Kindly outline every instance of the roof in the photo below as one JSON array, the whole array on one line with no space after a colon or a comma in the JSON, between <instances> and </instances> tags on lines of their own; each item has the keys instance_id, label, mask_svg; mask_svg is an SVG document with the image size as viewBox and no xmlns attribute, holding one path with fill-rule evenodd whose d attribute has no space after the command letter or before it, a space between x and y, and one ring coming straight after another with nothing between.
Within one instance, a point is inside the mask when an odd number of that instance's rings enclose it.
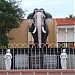
<instances>
[{"instance_id":1,"label":"roof","mask_svg":"<svg viewBox=\"0 0 75 75\"><path fill-rule=\"evenodd\" d=\"M69 25L75 25L75 18L57 18L55 19L56 21L58 26L59 26L66 25L64 26Z\"/></svg>"}]
</instances>

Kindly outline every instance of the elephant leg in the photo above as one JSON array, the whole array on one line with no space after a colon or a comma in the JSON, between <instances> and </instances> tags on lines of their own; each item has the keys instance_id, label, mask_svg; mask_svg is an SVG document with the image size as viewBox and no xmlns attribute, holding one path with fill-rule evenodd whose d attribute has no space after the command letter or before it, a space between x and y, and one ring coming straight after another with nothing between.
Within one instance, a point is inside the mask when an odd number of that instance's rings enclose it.
<instances>
[{"instance_id":1,"label":"elephant leg","mask_svg":"<svg viewBox=\"0 0 75 75\"><path fill-rule=\"evenodd\" d=\"M48 32L47 34L43 33L42 34L42 39L41 37L42 41L42 46L43 48L45 43L46 45L46 39L47 41Z\"/></svg>"},{"instance_id":2,"label":"elephant leg","mask_svg":"<svg viewBox=\"0 0 75 75\"><path fill-rule=\"evenodd\" d=\"M34 34L33 32L35 28L34 24L33 23L30 29L30 31L34 39L34 43L38 43L37 30Z\"/></svg>"},{"instance_id":3,"label":"elephant leg","mask_svg":"<svg viewBox=\"0 0 75 75\"><path fill-rule=\"evenodd\" d=\"M43 44L46 44L47 37L49 32L48 33L48 28L45 24L44 28L46 32L47 33L43 33L43 30L42 33L42 38L41 39Z\"/></svg>"},{"instance_id":4,"label":"elephant leg","mask_svg":"<svg viewBox=\"0 0 75 75\"><path fill-rule=\"evenodd\" d=\"M38 34L37 29L35 33L33 33L33 32L35 28L34 24L32 24L32 25L29 31L30 31L34 40L34 44L37 44L38 42Z\"/></svg>"},{"instance_id":5,"label":"elephant leg","mask_svg":"<svg viewBox=\"0 0 75 75\"><path fill-rule=\"evenodd\" d=\"M42 33L42 39L41 39L43 44L47 43L46 42L46 34L44 33Z\"/></svg>"},{"instance_id":6,"label":"elephant leg","mask_svg":"<svg viewBox=\"0 0 75 75\"><path fill-rule=\"evenodd\" d=\"M36 33L33 34L32 32L32 35L34 39L34 43L38 43L38 35L36 30Z\"/></svg>"},{"instance_id":7,"label":"elephant leg","mask_svg":"<svg viewBox=\"0 0 75 75\"><path fill-rule=\"evenodd\" d=\"M34 49L36 47L38 47L38 36L37 31L33 34L31 31L32 37L33 35L35 47L33 45Z\"/></svg>"}]
</instances>

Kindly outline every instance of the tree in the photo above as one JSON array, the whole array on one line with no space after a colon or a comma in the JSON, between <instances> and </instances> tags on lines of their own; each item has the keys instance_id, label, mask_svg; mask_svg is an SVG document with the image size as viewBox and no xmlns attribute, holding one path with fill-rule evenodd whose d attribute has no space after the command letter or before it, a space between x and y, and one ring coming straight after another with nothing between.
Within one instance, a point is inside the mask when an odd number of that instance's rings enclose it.
<instances>
[{"instance_id":1,"label":"tree","mask_svg":"<svg viewBox=\"0 0 75 75\"><path fill-rule=\"evenodd\" d=\"M69 17L65 17L68 18L75 18L75 16L73 14L69 14Z\"/></svg>"},{"instance_id":2,"label":"tree","mask_svg":"<svg viewBox=\"0 0 75 75\"><path fill-rule=\"evenodd\" d=\"M21 2L17 2L14 0L0 0L0 44L4 46L8 46L8 41L9 43L7 34L11 29L15 28L19 27L19 26L23 19L25 15L24 11L19 7L19 3Z\"/></svg>"},{"instance_id":3,"label":"tree","mask_svg":"<svg viewBox=\"0 0 75 75\"><path fill-rule=\"evenodd\" d=\"M71 14L69 14L69 18L73 18L75 17Z\"/></svg>"}]
</instances>

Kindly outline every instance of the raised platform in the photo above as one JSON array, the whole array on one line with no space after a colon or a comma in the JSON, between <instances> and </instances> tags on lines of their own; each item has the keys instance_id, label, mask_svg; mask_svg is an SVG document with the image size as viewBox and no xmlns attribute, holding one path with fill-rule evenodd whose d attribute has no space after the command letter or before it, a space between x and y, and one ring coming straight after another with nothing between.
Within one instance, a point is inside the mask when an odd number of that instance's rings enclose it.
<instances>
[{"instance_id":1,"label":"raised platform","mask_svg":"<svg viewBox=\"0 0 75 75\"><path fill-rule=\"evenodd\" d=\"M4 70L0 70L0 75L75 75L75 69L69 69L65 70L59 69L37 69L39 70L35 69L30 69L26 70L8 70L10 71Z\"/></svg>"}]
</instances>

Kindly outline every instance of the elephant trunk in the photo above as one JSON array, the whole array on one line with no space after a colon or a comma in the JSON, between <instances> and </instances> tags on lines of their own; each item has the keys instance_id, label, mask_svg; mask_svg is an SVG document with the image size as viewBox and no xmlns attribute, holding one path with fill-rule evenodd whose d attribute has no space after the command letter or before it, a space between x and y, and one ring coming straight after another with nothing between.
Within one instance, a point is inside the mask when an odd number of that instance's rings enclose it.
<instances>
[{"instance_id":1,"label":"elephant trunk","mask_svg":"<svg viewBox=\"0 0 75 75\"><path fill-rule=\"evenodd\" d=\"M37 29L38 35L38 44L39 48L41 48L42 40L42 32L45 33L47 32L44 30L44 25L43 27L44 23L43 18L44 16L42 12L38 12L36 13L35 13L34 17L35 21L34 25L35 25L34 31L32 33L34 34L36 31ZM42 30L42 31L41 32L41 30Z\"/></svg>"},{"instance_id":2,"label":"elephant trunk","mask_svg":"<svg viewBox=\"0 0 75 75\"><path fill-rule=\"evenodd\" d=\"M41 36L42 38L41 34L42 36L41 31L42 24L41 26L42 19L41 14L42 16L41 12L38 12L37 15L37 20L36 18L37 22L36 24L37 24L38 36L38 44L40 49L41 47Z\"/></svg>"}]
</instances>

